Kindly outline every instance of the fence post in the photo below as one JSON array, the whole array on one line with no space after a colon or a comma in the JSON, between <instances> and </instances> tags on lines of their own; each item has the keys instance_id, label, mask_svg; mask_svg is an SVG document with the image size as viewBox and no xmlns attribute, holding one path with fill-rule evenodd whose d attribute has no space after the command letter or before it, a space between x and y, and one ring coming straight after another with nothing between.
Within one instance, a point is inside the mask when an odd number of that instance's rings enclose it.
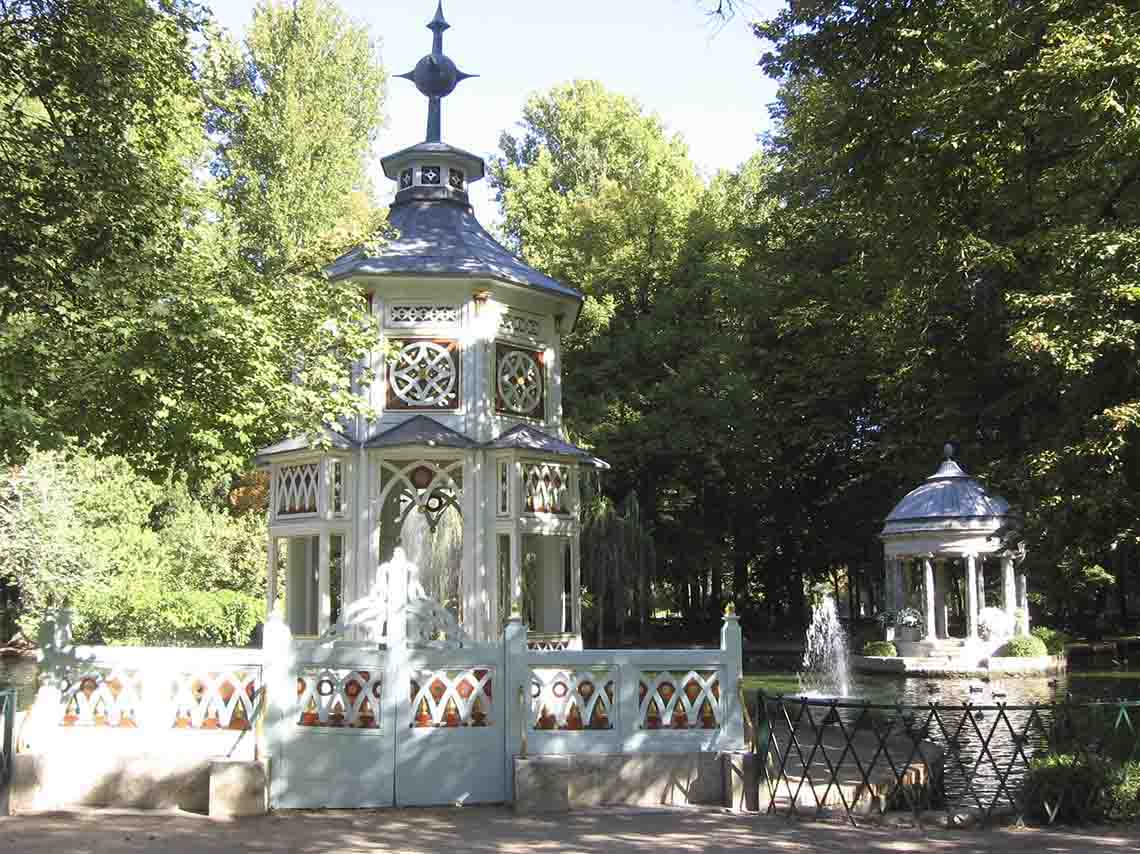
<instances>
[{"instance_id":1,"label":"fence post","mask_svg":"<svg viewBox=\"0 0 1140 854\"><path fill-rule=\"evenodd\" d=\"M291 630L277 611L270 614L264 625L263 634L263 716L266 739L265 755L269 770L269 799L271 808L277 804L278 793L274 784L285 779L284 749L292 724L292 711L296 703L296 681L298 674L293 674L294 667Z\"/></svg>"},{"instance_id":2,"label":"fence post","mask_svg":"<svg viewBox=\"0 0 1140 854\"><path fill-rule=\"evenodd\" d=\"M506 765L507 800L513 802L515 798L514 783L514 758L523 754L524 734L530 725L530 710L529 671L527 641L527 627L518 611L513 611L504 632L504 667L505 671L504 718L505 733L504 758Z\"/></svg>"},{"instance_id":3,"label":"fence post","mask_svg":"<svg viewBox=\"0 0 1140 854\"><path fill-rule=\"evenodd\" d=\"M742 751L745 747L743 712L740 701L740 684L742 673L742 634L734 604L730 603L726 607L722 625L721 640L721 664L719 676L722 713L722 727L719 747L723 751Z\"/></svg>"},{"instance_id":4,"label":"fence post","mask_svg":"<svg viewBox=\"0 0 1140 854\"><path fill-rule=\"evenodd\" d=\"M61 705L64 685L75 662L71 627L72 613L70 609L58 609L46 612L37 637L39 648L37 652L39 684L27 723L23 728L22 749L38 750L41 743L48 744L63 712Z\"/></svg>"}]
</instances>

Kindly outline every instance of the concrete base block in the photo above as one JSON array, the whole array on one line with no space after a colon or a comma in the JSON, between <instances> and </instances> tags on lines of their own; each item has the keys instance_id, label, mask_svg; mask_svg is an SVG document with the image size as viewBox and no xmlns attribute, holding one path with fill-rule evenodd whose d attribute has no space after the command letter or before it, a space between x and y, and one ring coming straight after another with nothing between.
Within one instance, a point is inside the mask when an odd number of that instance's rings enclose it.
<instances>
[{"instance_id":1,"label":"concrete base block","mask_svg":"<svg viewBox=\"0 0 1140 854\"><path fill-rule=\"evenodd\" d=\"M645 806L676 805L723 805L725 801L725 778L720 755L715 753L679 753L675 754L599 754L534 756L515 758L515 810L521 813L563 811L571 808L607 805Z\"/></svg>"},{"instance_id":2,"label":"concrete base block","mask_svg":"<svg viewBox=\"0 0 1140 854\"><path fill-rule=\"evenodd\" d=\"M100 806L151 809L179 808L203 813L208 809L209 762L180 757L152 756L69 756L34 754L17 754L14 758L9 807L12 814L63 808L70 806Z\"/></svg>"},{"instance_id":3,"label":"concrete base block","mask_svg":"<svg viewBox=\"0 0 1140 854\"><path fill-rule=\"evenodd\" d=\"M759 802L760 772L761 764L758 756L745 752L722 753L723 790L726 806L737 812L759 812Z\"/></svg>"},{"instance_id":4,"label":"concrete base block","mask_svg":"<svg viewBox=\"0 0 1140 854\"><path fill-rule=\"evenodd\" d=\"M514 808L516 812L523 813L566 812L570 809L569 784L571 756L543 756L515 759L515 795Z\"/></svg>"},{"instance_id":5,"label":"concrete base block","mask_svg":"<svg viewBox=\"0 0 1140 854\"><path fill-rule=\"evenodd\" d=\"M265 762L236 760L212 760L209 766L209 816L214 817L238 817L266 814L268 805L268 774Z\"/></svg>"}]
</instances>

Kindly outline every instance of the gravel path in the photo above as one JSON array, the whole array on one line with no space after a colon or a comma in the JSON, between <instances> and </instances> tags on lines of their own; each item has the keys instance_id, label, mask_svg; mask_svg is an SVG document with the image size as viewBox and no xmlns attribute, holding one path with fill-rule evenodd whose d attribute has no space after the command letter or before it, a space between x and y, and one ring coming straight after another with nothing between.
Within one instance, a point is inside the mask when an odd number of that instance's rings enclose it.
<instances>
[{"instance_id":1,"label":"gravel path","mask_svg":"<svg viewBox=\"0 0 1140 854\"><path fill-rule=\"evenodd\" d=\"M287 812L226 822L184 813L89 811L0 818L0 851L24 854L92 854L155 851L165 854L198 854L202 852L338 852L430 852L434 854L457 852L606 852L719 851L730 852L834 852L838 854L895 854L909 852L968 854L990 852L1125 852L1140 849L1140 826L1083 829L1078 832L1051 830L938 831L853 829L839 824L795 823L783 818L691 809L653 810L616 809L583 811L551 817L518 817L503 807L470 807L459 809L405 809L362 811Z\"/></svg>"}]
</instances>

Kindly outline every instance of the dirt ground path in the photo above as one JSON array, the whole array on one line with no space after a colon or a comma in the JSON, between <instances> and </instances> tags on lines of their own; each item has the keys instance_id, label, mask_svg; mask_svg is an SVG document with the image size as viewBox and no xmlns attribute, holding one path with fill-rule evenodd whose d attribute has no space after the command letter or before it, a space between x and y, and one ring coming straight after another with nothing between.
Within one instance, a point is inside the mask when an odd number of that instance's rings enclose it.
<instances>
[{"instance_id":1,"label":"dirt ground path","mask_svg":"<svg viewBox=\"0 0 1140 854\"><path fill-rule=\"evenodd\" d=\"M780 817L738 815L712 810L597 810L547 817L516 817L508 808L473 807L458 809L414 809L362 811L291 812L225 822L183 813L100 812L58 813L0 818L0 852L17 854L103 854L107 852L161 852L165 854L198 854L202 852L285 852L289 854L369 852L515 852L535 854L546 852L675 852L679 851L742 852L830 852L850 854L1029 852L1053 854L1068 852L1131 852L1140 849L1140 826L1085 829L1079 831L1041 830L943 831L853 829L837 824L795 823Z\"/></svg>"}]
</instances>

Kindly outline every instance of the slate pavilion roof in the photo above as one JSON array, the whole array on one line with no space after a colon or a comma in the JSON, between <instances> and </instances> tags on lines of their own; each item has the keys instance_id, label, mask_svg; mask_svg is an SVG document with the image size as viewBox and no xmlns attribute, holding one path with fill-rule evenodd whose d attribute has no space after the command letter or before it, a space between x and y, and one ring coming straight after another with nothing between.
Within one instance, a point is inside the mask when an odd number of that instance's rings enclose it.
<instances>
[{"instance_id":1,"label":"slate pavilion roof","mask_svg":"<svg viewBox=\"0 0 1140 854\"><path fill-rule=\"evenodd\" d=\"M1003 498L989 494L980 482L969 475L952 457L952 448L948 444L945 458L938 470L900 500L886 518L883 533L887 535L911 529L932 527L969 529L984 526L998 527L1006 521L1011 514L1009 503Z\"/></svg>"}]
</instances>

